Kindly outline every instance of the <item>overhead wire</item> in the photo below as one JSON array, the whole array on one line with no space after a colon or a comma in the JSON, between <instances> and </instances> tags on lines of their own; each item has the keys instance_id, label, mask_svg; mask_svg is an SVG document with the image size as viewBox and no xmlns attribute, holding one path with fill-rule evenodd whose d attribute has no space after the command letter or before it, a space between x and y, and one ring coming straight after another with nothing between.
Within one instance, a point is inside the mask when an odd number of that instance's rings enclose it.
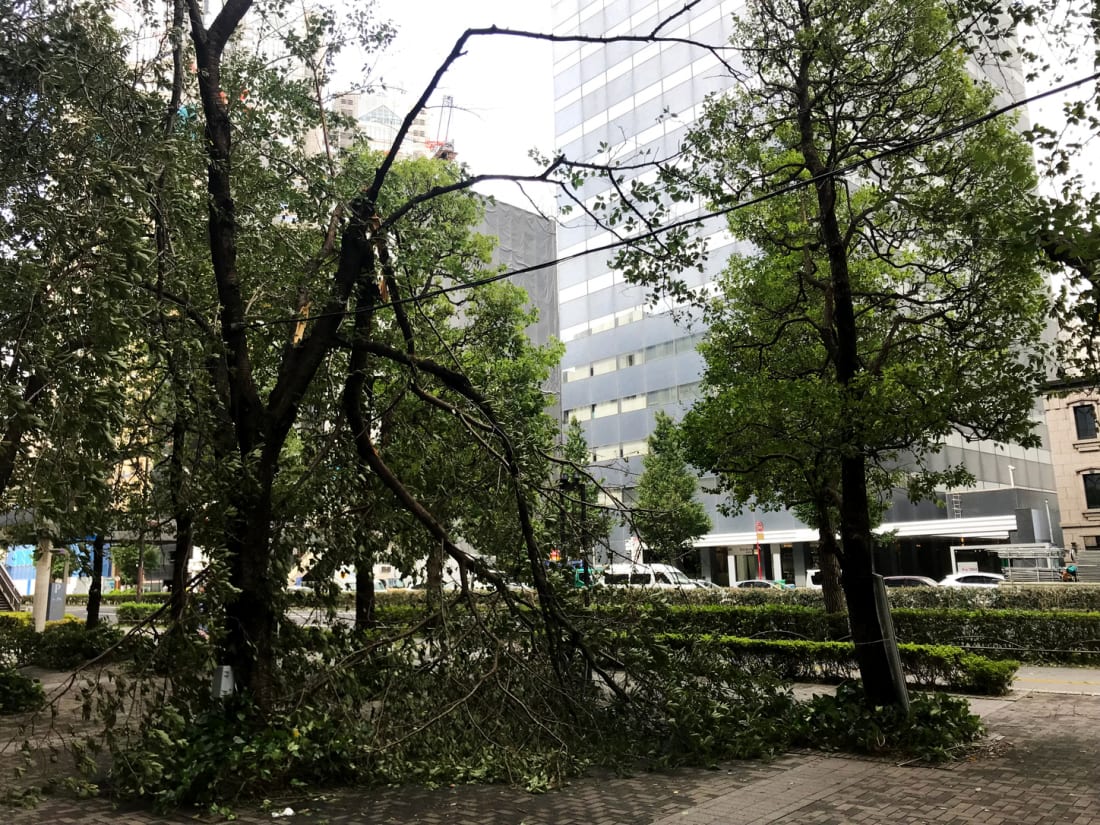
<instances>
[{"instance_id":1,"label":"overhead wire","mask_svg":"<svg viewBox=\"0 0 1100 825\"><path fill-rule=\"evenodd\" d=\"M880 160L956 136L1019 108L1100 79L1100 71L1087 76L1012 102L949 128L925 137L908 141L818 175L797 180L752 198L665 224L647 231L546 261L498 273L474 280L456 283L371 307L375 311L389 307L422 301L471 289L546 269L591 255L611 251L647 240L668 232L752 207L831 178L841 177ZM303 320L299 314L282 318L247 321L242 326L246 328L257 328L281 324L297 324ZM347 316L352 318L359 310L347 309L336 312L320 313L309 318L310 322L329 317Z\"/></svg>"}]
</instances>

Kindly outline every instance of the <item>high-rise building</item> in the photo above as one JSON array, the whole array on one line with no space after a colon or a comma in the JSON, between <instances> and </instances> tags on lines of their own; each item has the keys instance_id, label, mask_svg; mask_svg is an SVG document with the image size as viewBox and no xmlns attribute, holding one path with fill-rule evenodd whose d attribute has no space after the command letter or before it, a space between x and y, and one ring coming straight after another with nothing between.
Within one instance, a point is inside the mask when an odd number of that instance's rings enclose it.
<instances>
[{"instance_id":1,"label":"high-rise building","mask_svg":"<svg viewBox=\"0 0 1100 825\"><path fill-rule=\"evenodd\" d=\"M607 265L607 252L571 257L615 240L591 221L579 218L558 229L558 296L561 336L567 348L563 364L561 399L563 420L580 419L600 474L630 495L658 409L679 418L697 393L703 363L695 348L704 331L697 319L675 317L669 306L647 306L645 288L630 285ZM670 157L707 93L725 88L727 75L714 54L685 43L618 43L611 45L566 42L555 44L554 69L556 146L572 159L615 158L649 152L649 157ZM1058 541L1058 509L1049 451L954 438L948 440L941 457L944 462L965 465L978 480L975 488L941 491L936 500L913 505L899 492L886 514L882 528L895 536L879 553L879 568L886 572L939 574L949 571L951 545L982 545L1010 540ZM733 519L719 513L717 496L701 495L713 520L712 532L697 541L703 573L718 582L755 576L758 522L762 523L765 576L805 584L805 569L816 566L813 551L817 535L789 513L745 513ZM678 0L558 0L553 4L555 35L649 33L667 17L661 36L721 45L729 41L731 15L743 4L734 0L703 0L687 7ZM721 218L712 222L709 262L705 272L687 274L689 285L705 289L736 245ZM980 69L1007 96L1018 96L1023 87L1017 69L1000 64ZM999 560L987 554L963 550L954 555L963 564L997 565ZM610 184L593 179L581 194L592 199ZM613 552L622 552L630 536L623 531L612 539ZM1038 427L1046 445L1045 425Z\"/></svg>"}]
</instances>

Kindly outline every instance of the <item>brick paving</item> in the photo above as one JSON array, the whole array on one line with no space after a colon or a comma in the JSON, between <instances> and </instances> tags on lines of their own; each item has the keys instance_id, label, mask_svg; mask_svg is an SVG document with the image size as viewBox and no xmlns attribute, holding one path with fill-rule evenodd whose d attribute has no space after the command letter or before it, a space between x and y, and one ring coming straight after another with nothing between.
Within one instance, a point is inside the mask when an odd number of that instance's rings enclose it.
<instances>
[{"instance_id":1,"label":"brick paving","mask_svg":"<svg viewBox=\"0 0 1100 825\"><path fill-rule=\"evenodd\" d=\"M563 790L538 796L499 786L475 786L428 790L342 791L307 801L279 802L275 812L291 807L295 814L276 818L271 811L237 810L238 822L328 825L415 823L426 825L763 825L774 823L813 825L1100 825L1100 695L1059 695L1022 690L1005 699L976 699L971 702L990 730L986 743L966 760L937 767L814 753L793 753L771 763L728 763L717 770L689 769L624 777L602 775L576 780ZM0 822L21 825L144 825L215 820L191 812L164 817L133 808L117 809L107 802L50 797L32 810L0 810Z\"/></svg>"}]
</instances>

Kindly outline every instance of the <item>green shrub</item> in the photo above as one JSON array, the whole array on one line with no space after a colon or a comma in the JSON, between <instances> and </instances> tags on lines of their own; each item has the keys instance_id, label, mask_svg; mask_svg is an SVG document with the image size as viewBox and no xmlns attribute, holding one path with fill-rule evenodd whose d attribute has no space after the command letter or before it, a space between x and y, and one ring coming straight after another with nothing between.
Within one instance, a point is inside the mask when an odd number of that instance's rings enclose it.
<instances>
[{"instance_id":1,"label":"green shrub","mask_svg":"<svg viewBox=\"0 0 1100 825\"><path fill-rule=\"evenodd\" d=\"M110 605L115 605L133 602L141 602L162 604L170 600L171 594L166 591L145 592L139 596L133 588L126 590L115 590L102 593L100 599L101 604ZM88 604L88 594L74 594L66 597L66 604L81 606Z\"/></svg>"},{"instance_id":2,"label":"green shrub","mask_svg":"<svg viewBox=\"0 0 1100 825\"><path fill-rule=\"evenodd\" d=\"M993 588L953 587L932 587L892 588L888 592L891 603L894 607L933 609L940 608L971 610L985 609L1037 611L1062 610L1100 612L1100 584L1075 583L1071 584L1006 584Z\"/></svg>"},{"instance_id":3,"label":"green shrub","mask_svg":"<svg viewBox=\"0 0 1100 825\"><path fill-rule=\"evenodd\" d=\"M45 698L43 690L39 682L12 669L0 669L0 714L11 714L37 710L45 704Z\"/></svg>"},{"instance_id":4,"label":"green shrub","mask_svg":"<svg viewBox=\"0 0 1100 825\"><path fill-rule=\"evenodd\" d=\"M1010 657L1030 662L1084 663L1100 663L1100 612L1076 612L1065 610L1031 611L1018 610L912 609L893 609L892 613L897 637L911 642L931 644L948 644L966 648L989 657Z\"/></svg>"},{"instance_id":5,"label":"green shrub","mask_svg":"<svg viewBox=\"0 0 1100 825\"><path fill-rule=\"evenodd\" d=\"M839 682L858 678L858 668L852 643L744 638L728 636L696 636L666 635L661 640L683 647L699 646L715 651L752 674L769 673L788 681L819 682ZM934 690L950 690L988 695L1004 695L1010 688L1013 677L1019 665L1013 660L993 661L955 647L905 644L899 644L899 650L903 667L911 684Z\"/></svg>"},{"instance_id":6,"label":"green shrub","mask_svg":"<svg viewBox=\"0 0 1100 825\"><path fill-rule=\"evenodd\" d=\"M34 631L30 613L22 612L0 612L0 669L19 667L29 663L38 636Z\"/></svg>"},{"instance_id":7,"label":"green shrub","mask_svg":"<svg viewBox=\"0 0 1100 825\"><path fill-rule=\"evenodd\" d=\"M1100 584L1081 583L1069 584L1007 584L992 588L942 587L891 588L886 591L893 607L933 609L937 608L980 609L1100 611ZM595 592L600 605L610 606L641 600L651 600L656 597L668 604L691 606L715 603L752 606L767 605L786 605L824 609L822 590L808 588L780 589L735 588L653 592L642 588L597 588Z\"/></svg>"},{"instance_id":8,"label":"green shrub","mask_svg":"<svg viewBox=\"0 0 1100 825\"><path fill-rule=\"evenodd\" d=\"M1065 610L1032 611L980 609L921 609L893 607L892 613L896 636L902 642L959 647L990 658L1010 658L1028 662L1081 663L1100 663L1100 612L1081 612ZM822 610L799 605L772 603L752 607L728 604L688 605L659 602L646 608L640 605L600 606L598 613L603 621L619 624L624 632L710 634L753 638L837 641L849 638L846 616L825 614Z\"/></svg>"},{"instance_id":9,"label":"green shrub","mask_svg":"<svg viewBox=\"0 0 1100 825\"><path fill-rule=\"evenodd\" d=\"M147 619L163 607L163 603L129 602L117 605L117 620L119 624L137 624Z\"/></svg>"},{"instance_id":10,"label":"green shrub","mask_svg":"<svg viewBox=\"0 0 1100 825\"><path fill-rule=\"evenodd\" d=\"M33 652L32 663L44 668L58 670L69 670L99 656L115 645L122 637L122 632L116 627L104 623L88 630L82 622L74 621L62 621L48 626L38 638Z\"/></svg>"},{"instance_id":11,"label":"green shrub","mask_svg":"<svg viewBox=\"0 0 1100 825\"><path fill-rule=\"evenodd\" d=\"M873 707L868 705L861 689L853 685L841 685L834 696L816 696L804 706L794 725L793 742L818 749L851 751L874 754L900 754L932 761L944 761L958 755L961 748L977 739L983 730L979 719L970 713L966 701L943 694L912 695L908 714L897 706Z\"/></svg>"}]
</instances>

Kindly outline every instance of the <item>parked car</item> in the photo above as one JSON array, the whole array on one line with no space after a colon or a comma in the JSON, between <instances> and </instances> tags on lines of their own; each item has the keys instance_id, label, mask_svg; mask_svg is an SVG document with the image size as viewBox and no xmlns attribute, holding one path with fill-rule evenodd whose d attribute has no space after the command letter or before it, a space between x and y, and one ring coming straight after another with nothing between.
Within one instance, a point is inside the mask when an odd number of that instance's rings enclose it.
<instances>
[{"instance_id":1,"label":"parked car","mask_svg":"<svg viewBox=\"0 0 1100 825\"><path fill-rule=\"evenodd\" d=\"M701 579L693 579L692 581L695 583L697 587L705 589L722 589L721 585L709 580Z\"/></svg>"},{"instance_id":2,"label":"parked car","mask_svg":"<svg viewBox=\"0 0 1100 825\"><path fill-rule=\"evenodd\" d=\"M1005 577L999 574L980 572L961 572L948 575L938 583L942 586L973 587L997 587L1005 581Z\"/></svg>"},{"instance_id":3,"label":"parked car","mask_svg":"<svg viewBox=\"0 0 1100 825\"><path fill-rule=\"evenodd\" d=\"M602 584L606 586L621 586L650 587L668 589L697 589L696 583L684 573L674 566L665 564L612 564L604 570Z\"/></svg>"},{"instance_id":4,"label":"parked car","mask_svg":"<svg viewBox=\"0 0 1100 825\"><path fill-rule=\"evenodd\" d=\"M901 575L897 576L887 576L883 578L884 584L888 587L912 587L937 586L937 581L929 577L913 575Z\"/></svg>"},{"instance_id":5,"label":"parked car","mask_svg":"<svg viewBox=\"0 0 1100 825\"><path fill-rule=\"evenodd\" d=\"M737 588L750 589L782 589L782 585L772 581L763 579L749 579L735 582L732 586Z\"/></svg>"}]
</instances>

